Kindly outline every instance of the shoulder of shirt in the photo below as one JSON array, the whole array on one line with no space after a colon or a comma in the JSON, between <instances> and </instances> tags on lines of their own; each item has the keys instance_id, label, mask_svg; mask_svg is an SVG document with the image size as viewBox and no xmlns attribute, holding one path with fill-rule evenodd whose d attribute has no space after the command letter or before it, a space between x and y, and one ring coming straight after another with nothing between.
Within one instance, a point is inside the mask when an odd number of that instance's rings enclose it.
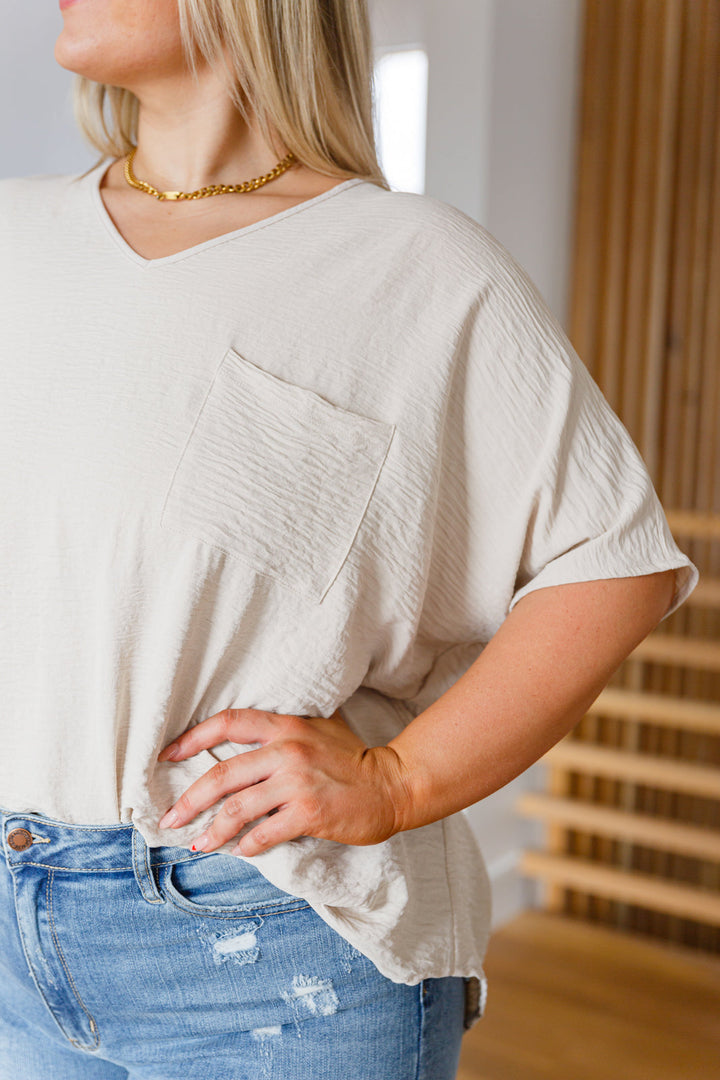
<instances>
[{"instance_id":1,"label":"shoulder of shirt","mask_svg":"<svg viewBox=\"0 0 720 1080\"><path fill-rule=\"evenodd\" d=\"M80 174L68 173L38 173L19 176L0 178L0 193L26 193L30 194L46 192L52 186L65 186L77 178Z\"/></svg>"},{"instance_id":2,"label":"shoulder of shirt","mask_svg":"<svg viewBox=\"0 0 720 1080\"><path fill-rule=\"evenodd\" d=\"M425 265L435 277L442 275L457 282L461 280L478 288L492 285L497 296L511 299L520 290L542 306L546 304L525 268L492 232L464 211L434 196L412 192L382 189L379 185L365 184L375 190L375 206L372 218L367 214L359 215L362 228L367 228L370 221L380 234L384 247L395 245L401 253L411 247L413 267Z\"/></svg>"},{"instance_id":3,"label":"shoulder of shirt","mask_svg":"<svg viewBox=\"0 0 720 1080\"><path fill-rule=\"evenodd\" d=\"M0 178L0 212L6 220L8 215L21 215L24 208L33 205L41 205L46 207L56 199L61 199L75 181L79 179L79 175L72 173L40 173L22 176Z\"/></svg>"},{"instance_id":4,"label":"shoulder of shirt","mask_svg":"<svg viewBox=\"0 0 720 1080\"><path fill-rule=\"evenodd\" d=\"M479 314L493 325L498 333L508 332L519 336L521 327L547 338L562 353L572 350L565 331L526 269L492 232L464 211L436 197L412 192L389 190L373 185L376 193L374 212L358 214L361 229L366 229L376 245L395 248L394 255L403 262L407 275L426 279L428 294L453 317Z\"/></svg>"}]
</instances>

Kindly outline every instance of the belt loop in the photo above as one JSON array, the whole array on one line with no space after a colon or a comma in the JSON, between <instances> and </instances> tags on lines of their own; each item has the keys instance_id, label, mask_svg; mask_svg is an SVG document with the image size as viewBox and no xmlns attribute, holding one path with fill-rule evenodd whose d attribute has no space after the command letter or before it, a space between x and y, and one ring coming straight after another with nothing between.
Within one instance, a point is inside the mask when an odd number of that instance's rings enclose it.
<instances>
[{"instance_id":1,"label":"belt loop","mask_svg":"<svg viewBox=\"0 0 720 1080\"><path fill-rule=\"evenodd\" d=\"M134 825L132 831L132 854L134 874L143 897L148 903L161 903L165 900L160 893L150 864L149 849L145 839Z\"/></svg>"}]
</instances>

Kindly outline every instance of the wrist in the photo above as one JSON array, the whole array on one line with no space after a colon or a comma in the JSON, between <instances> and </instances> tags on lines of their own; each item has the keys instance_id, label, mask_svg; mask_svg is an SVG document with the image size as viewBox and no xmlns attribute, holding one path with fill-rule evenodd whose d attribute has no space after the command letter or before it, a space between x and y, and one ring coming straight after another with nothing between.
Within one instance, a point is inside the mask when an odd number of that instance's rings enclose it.
<instances>
[{"instance_id":1,"label":"wrist","mask_svg":"<svg viewBox=\"0 0 720 1080\"><path fill-rule=\"evenodd\" d=\"M414 828L423 823L418 812L420 802L412 775L400 754L390 745L369 747L364 754L365 761L372 769L375 777L385 794L392 813L392 831L389 835Z\"/></svg>"}]
</instances>

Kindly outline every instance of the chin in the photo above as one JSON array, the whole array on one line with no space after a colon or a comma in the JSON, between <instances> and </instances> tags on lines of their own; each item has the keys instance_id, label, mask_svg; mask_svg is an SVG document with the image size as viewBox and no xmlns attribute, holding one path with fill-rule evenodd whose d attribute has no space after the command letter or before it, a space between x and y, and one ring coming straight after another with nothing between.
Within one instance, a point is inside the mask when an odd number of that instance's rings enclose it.
<instances>
[{"instance_id":1,"label":"chin","mask_svg":"<svg viewBox=\"0 0 720 1080\"><path fill-rule=\"evenodd\" d=\"M55 44L54 53L54 58L59 65L67 70L99 83L123 87L130 78L131 73L115 64L104 62L97 45L90 47L86 44L63 42L61 34Z\"/></svg>"}]
</instances>

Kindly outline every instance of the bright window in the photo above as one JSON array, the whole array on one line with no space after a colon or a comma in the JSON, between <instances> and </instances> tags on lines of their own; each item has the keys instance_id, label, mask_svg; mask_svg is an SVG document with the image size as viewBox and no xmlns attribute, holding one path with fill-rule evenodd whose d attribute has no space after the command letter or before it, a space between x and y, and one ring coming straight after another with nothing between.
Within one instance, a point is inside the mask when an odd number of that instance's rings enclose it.
<instances>
[{"instance_id":1,"label":"bright window","mask_svg":"<svg viewBox=\"0 0 720 1080\"><path fill-rule=\"evenodd\" d=\"M400 51L386 52L376 60L374 73L378 156L385 175L392 189L424 193L428 65L427 53L418 47Z\"/></svg>"}]
</instances>

